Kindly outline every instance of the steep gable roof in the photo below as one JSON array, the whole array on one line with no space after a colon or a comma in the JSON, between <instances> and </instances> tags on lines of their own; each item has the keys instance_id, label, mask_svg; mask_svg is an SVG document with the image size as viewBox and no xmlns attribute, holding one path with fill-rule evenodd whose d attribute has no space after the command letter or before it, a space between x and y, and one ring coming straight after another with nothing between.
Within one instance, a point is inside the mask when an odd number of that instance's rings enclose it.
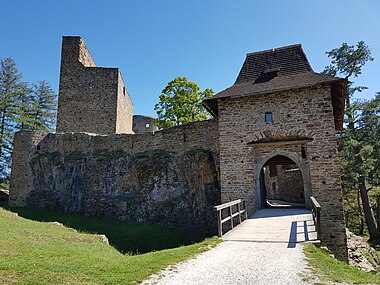
<instances>
[{"instance_id":1,"label":"steep gable roof","mask_svg":"<svg viewBox=\"0 0 380 285\"><path fill-rule=\"evenodd\" d=\"M278 77L293 75L313 71L304 53L300 44L299 44L289 46L247 54L245 61L235 82L237 84L249 82L253 82L259 78L262 73L274 70L278 70Z\"/></svg>"},{"instance_id":2,"label":"steep gable roof","mask_svg":"<svg viewBox=\"0 0 380 285\"><path fill-rule=\"evenodd\" d=\"M343 123L344 101L347 91L347 84L346 80L319 73L315 73L311 67L303 50L300 44L268 50L251 53L248 53L244 63L234 84L230 87L205 100L203 104L214 116L218 116L218 99L235 97L260 95L289 90L307 88L323 84L327 84L331 86L332 94L332 100L334 112L335 126L337 130L341 129Z\"/></svg>"}]
</instances>

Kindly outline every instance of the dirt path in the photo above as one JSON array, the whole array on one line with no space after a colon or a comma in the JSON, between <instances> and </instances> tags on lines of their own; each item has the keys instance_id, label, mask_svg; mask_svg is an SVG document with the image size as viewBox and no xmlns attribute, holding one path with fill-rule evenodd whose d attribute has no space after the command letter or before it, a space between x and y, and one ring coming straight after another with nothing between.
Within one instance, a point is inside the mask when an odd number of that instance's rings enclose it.
<instances>
[{"instance_id":1,"label":"dirt path","mask_svg":"<svg viewBox=\"0 0 380 285\"><path fill-rule=\"evenodd\" d=\"M298 244L294 247L288 247L287 243L282 243L225 241L213 249L198 256L194 259L181 263L165 270L158 275L153 276L141 284L163 284L167 285L171 284L175 285L188 284L216 284L220 285L225 284L285 285L300 285L313 284L302 279L310 274L306 268L306 264L301 244Z\"/></svg>"},{"instance_id":2,"label":"dirt path","mask_svg":"<svg viewBox=\"0 0 380 285\"><path fill-rule=\"evenodd\" d=\"M215 248L192 259L165 270L159 274L152 277L142 284L163 284L167 285L196 284L221 284L290 285L313 284L303 280L311 273L307 271L301 242L316 240L316 234L311 212L304 209L272 209L260 209L253 216L223 236L224 242Z\"/></svg>"}]
</instances>

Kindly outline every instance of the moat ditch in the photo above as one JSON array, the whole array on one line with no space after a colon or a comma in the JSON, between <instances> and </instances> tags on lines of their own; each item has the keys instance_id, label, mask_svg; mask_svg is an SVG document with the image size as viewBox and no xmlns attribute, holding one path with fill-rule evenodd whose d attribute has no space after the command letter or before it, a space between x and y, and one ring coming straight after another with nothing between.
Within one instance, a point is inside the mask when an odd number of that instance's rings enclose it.
<instances>
[{"instance_id":1,"label":"moat ditch","mask_svg":"<svg viewBox=\"0 0 380 285\"><path fill-rule=\"evenodd\" d=\"M80 232L105 235L109 239L109 244L123 254L140 254L192 244L201 241L206 237L204 234L193 231L171 226L156 224L134 224L102 219L88 218L78 214L70 214L55 210L28 208L17 208L8 206L6 197L3 197L0 202L0 207L18 214L21 217L32 220L43 222L56 222Z\"/></svg>"}]
</instances>

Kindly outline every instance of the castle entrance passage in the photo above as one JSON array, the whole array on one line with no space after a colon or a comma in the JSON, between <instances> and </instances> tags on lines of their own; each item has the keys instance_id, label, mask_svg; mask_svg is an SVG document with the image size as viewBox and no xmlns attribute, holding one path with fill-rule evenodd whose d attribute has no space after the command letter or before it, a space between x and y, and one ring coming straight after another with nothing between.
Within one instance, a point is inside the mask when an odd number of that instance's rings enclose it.
<instances>
[{"instance_id":1,"label":"castle entrance passage","mask_svg":"<svg viewBox=\"0 0 380 285\"><path fill-rule=\"evenodd\" d=\"M260 200L260 208L305 208L305 192L303 175L300 168L295 161L288 157L283 155L276 155L266 161L261 168L259 176Z\"/></svg>"}]
</instances>

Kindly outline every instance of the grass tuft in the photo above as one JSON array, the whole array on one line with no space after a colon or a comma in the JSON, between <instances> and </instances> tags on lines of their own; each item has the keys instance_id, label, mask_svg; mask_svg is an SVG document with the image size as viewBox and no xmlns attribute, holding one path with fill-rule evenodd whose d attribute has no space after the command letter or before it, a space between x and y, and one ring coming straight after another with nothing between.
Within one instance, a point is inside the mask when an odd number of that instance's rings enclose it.
<instances>
[{"instance_id":1,"label":"grass tuft","mask_svg":"<svg viewBox=\"0 0 380 285\"><path fill-rule=\"evenodd\" d=\"M330 281L342 283L355 284L380 284L380 275L378 274L365 272L357 268L351 266L346 263L337 260L331 257L328 252L309 243L304 245L304 251L307 258L308 263L312 268L313 271L320 277L322 281Z\"/></svg>"}]
</instances>

